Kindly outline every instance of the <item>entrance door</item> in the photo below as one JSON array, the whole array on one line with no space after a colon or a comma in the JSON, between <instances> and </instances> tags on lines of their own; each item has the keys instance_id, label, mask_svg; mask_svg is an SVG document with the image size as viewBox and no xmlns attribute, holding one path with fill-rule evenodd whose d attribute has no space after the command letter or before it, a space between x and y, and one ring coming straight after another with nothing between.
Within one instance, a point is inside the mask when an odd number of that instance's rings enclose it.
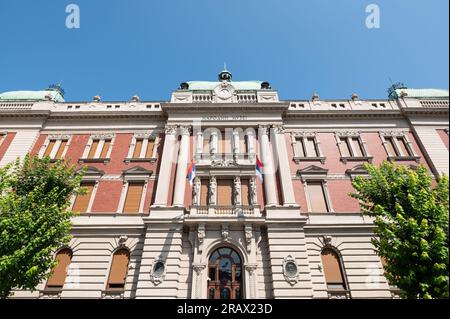
<instances>
[{"instance_id":1,"label":"entrance door","mask_svg":"<svg viewBox=\"0 0 450 319\"><path fill-rule=\"evenodd\" d=\"M209 260L209 265L208 272L209 276L208 289L208 299L242 299L242 265L240 256L236 251L227 247L223 248L220 248L213 252Z\"/></svg>"}]
</instances>

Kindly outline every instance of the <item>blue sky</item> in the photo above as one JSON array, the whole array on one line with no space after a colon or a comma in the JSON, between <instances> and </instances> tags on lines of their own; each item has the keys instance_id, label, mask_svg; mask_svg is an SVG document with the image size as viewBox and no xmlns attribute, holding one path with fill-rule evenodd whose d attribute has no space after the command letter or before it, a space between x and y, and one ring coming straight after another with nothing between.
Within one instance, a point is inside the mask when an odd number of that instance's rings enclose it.
<instances>
[{"instance_id":1,"label":"blue sky","mask_svg":"<svg viewBox=\"0 0 450 319\"><path fill-rule=\"evenodd\" d=\"M12 90L36 90L46 88L48 84L61 82L66 92L66 100L74 101L91 100L94 95L100 94L103 100L129 100L135 93L145 100L168 100L171 92L182 82L193 80L215 80L225 60L235 80L268 80L284 99L308 99L315 90L323 98L349 98L354 91L362 98L385 98L390 81L402 81L409 87L428 87L449 89L449 0L306 0L193 0L189 1L167 0L39 0L0 0L0 92ZM372 3L379 5L381 12L381 29L366 29L366 6ZM81 29L67 29L65 7L71 3L79 5L81 16Z\"/></svg>"}]
</instances>

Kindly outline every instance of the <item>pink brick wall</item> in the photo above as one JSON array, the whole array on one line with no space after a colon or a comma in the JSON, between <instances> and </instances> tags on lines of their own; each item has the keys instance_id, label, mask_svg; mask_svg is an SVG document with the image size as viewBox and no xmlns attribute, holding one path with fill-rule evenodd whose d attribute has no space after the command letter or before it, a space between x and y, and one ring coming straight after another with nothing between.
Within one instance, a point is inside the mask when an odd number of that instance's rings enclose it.
<instances>
[{"instance_id":1,"label":"pink brick wall","mask_svg":"<svg viewBox=\"0 0 450 319\"><path fill-rule=\"evenodd\" d=\"M7 133L2 142L0 145L0 160L2 159L6 152L13 140L16 134L15 132L11 132Z\"/></svg>"},{"instance_id":2,"label":"pink brick wall","mask_svg":"<svg viewBox=\"0 0 450 319\"><path fill-rule=\"evenodd\" d=\"M444 143L448 151L449 147L449 137L448 133L444 130L442 129L438 129L437 131L439 135Z\"/></svg>"}]
</instances>

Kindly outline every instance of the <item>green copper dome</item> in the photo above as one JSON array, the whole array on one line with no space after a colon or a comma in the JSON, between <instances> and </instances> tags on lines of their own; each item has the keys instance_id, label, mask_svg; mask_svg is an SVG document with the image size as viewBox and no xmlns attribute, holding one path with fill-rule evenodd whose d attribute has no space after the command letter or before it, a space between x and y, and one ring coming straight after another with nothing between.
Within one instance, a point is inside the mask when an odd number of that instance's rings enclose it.
<instances>
[{"instance_id":1,"label":"green copper dome","mask_svg":"<svg viewBox=\"0 0 450 319\"><path fill-rule=\"evenodd\" d=\"M406 93L406 97L413 98L449 98L449 92L448 90L438 89L419 89L401 88L395 90L397 96L401 96L403 92L405 95Z\"/></svg>"},{"instance_id":2,"label":"green copper dome","mask_svg":"<svg viewBox=\"0 0 450 319\"><path fill-rule=\"evenodd\" d=\"M45 90L39 91L12 91L0 93L0 101L29 101L33 102L42 101L65 102L64 98L63 91L60 87L54 86Z\"/></svg>"}]
</instances>

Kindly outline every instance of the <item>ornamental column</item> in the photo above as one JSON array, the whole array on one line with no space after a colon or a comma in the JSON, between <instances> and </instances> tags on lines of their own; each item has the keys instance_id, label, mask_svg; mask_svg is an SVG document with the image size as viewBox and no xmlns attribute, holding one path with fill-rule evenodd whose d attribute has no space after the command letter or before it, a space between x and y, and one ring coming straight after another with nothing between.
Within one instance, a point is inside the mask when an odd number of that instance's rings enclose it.
<instances>
[{"instance_id":1,"label":"ornamental column","mask_svg":"<svg viewBox=\"0 0 450 319\"><path fill-rule=\"evenodd\" d=\"M273 165L273 160L271 151L271 147L268 134L270 129L266 126L261 126L259 127L260 153L261 159L263 166L264 178L263 183L266 196L266 206L275 206L277 205L275 171Z\"/></svg>"},{"instance_id":2,"label":"ornamental column","mask_svg":"<svg viewBox=\"0 0 450 319\"><path fill-rule=\"evenodd\" d=\"M174 193L173 206L180 207L184 207L184 201L186 186L186 179L188 162L189 152L189 142L190 132L189 127L180 127L181 140L179 150L177 167Z\"/></svg>"},{"instance_id":3,"label":"ornamental column","mask_svg":"<svg viewBox=\"0 0 450 319\"><path fill-rule=\"evenodd\" d=\"M201 131L197 132L197 140L195 158L197 162L200 161L202 153L203 153L203 135Z\"/></svg>"},{"instance_id":4,"label":"ornamental column","mask_svg":"<svg viewBox=\"0 0 450 319\"><path fill-rule=\"evenodd\" d=\"M153 206L167 207L168 196L171 176L170 172L172 171L172 163L175 145L176 137L176 126L167 126L165 132L165 136L163 152L158 178L157 188L155 198L155 202Z\"/></svg>"},{"instance_id":5,"label":"ornamental column","mask_svg":"<svg viewBox=\"0 0 450 319\"><path fill-rule=\"evenodd\" d=\"M278 167L280 174L280 180L281 188L283 199L283 206L297 206L295 199L293 187L291 174L289 165L289 161L284 134L283 126L279 125L274 127L276 152L278 157Z\"/></svg>"}]
</instances>

